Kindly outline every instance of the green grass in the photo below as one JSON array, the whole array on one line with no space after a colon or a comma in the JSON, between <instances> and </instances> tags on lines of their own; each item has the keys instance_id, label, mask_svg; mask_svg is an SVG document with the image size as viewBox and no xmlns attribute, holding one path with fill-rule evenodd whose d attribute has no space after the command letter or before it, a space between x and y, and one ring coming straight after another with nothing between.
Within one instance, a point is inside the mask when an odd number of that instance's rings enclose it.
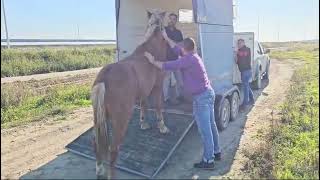
<instances>
[{"instance_id":1,"label":"green grass","mask_svg":"<svg viewBox=\"0 0 320 180\"><path fill-rule=\"evenodd\" d=\"M23 88L23 84L17 85L8 85L4 87L1 87L1 128L7 128L16 126L24 124L29 122L42 120L48 117L57 116L57 115L64 116L70 111L76 108L89 106L91 104L90 99L90 90L91 86L89 84L79 85L61 85L48 90L44 93L38 94L33 91L35 90L27 89Z\"/></svg>"},{"instance_id":2,"label":"green grass","mask_svg":"<svg viewBox=\"0 0 320 180\"><path fill-rule=\"evenodd\" d=\"M315 46L318 46L318 42L263 42L263 47L268 48L272 48L277 47L275 48L282 47L286 47L290 50L292 51L302 49L315 49L319 48Z\"/></svg>"},{"instance_id":3,"label":"green grass","mask_svg":"<svg viewBox=\"0 0 320 180\"><path fill-rule=\"evenodd\" d=\"M113 61L114 53L114 46L98 46L96 47L80 47L46 48L23 48L1 49L1 77L8 77L26 75L46 73L53 72L58 72L98 67L102 66Z\"/></svg>"},{"instance_id":4,"label":"green grass","mask_svg":"<svg viewBox=\"0 0 320 180\"><path fill-rule=\"evenodd\" d=\"M249 149L246 153L249 159L244 168L245 173L249 175L249 177L257 179L263 178L268 179L319 179L319 102L319 51L318 46L310 47L308 43L305 47L300 44L301 48L293 48L289 51L275 51L271 53L271 58L282 60L295 59L303 60L303 65L296 70L292 78L292 83L285 101L280 107L281 117L280 122L275 121L269 133L262 138L265 140L256 150Z\"/></svg>"},{"instance_id":5,"label":"green grass","mask_svg":"<svg viewBox=\"0 0 320 180\"><path fill-rule=\"evenodd\" d=\"M306 63L308 64L310 63L314 63L314 59L316 58L317 54L318 51L313 51L309 49L298 49L300 50L289 51L283 52L285 51L275 51L271 52L270 56L275 59L284 60L293 59L302 60Z\"/></svg>"},{"instance_id":6,"label":"green grass","mask_svg":"<svg viewBox=\"0 0 320 180\"><path fill-rule=\"evenodd\" d=\"M280 59L299 59L304 60L305 65L296 71L293 77L293 84L290 90L286 101L281 108L282 116L281 120L282 124L275 129L272 140L274 149L274 157L275 165L273 169L273 176L278 179L318 179L319 165L319 147L318 149L319 141L319 55L319 51L301 50L284 53L274 53L273 57Z\"/></svg>"}]
</instances>

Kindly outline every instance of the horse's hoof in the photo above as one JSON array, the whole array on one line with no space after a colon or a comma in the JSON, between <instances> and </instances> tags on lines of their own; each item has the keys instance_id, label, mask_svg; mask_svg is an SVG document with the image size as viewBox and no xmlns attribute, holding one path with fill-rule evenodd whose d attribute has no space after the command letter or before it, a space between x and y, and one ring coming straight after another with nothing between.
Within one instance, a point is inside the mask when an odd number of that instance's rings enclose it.
<instances>
[{"instance_id":1,"label":"horse's hoof","mask_svg":"<svg viewBox=\"0 0 320 180\"><path fill-rule=\"evenodd\" d=\"M166 126L162 126L161 128L160 126L160 133L165 134L169 133L170 131Z\"/></svg>"},{"instance_id":2,"label":"horse's hoof","mask_svg":"<svg viewBox=\"0 0 320 180\"><path fill-rule=\"evenodd\" d=\"M140 126L142 130L146 130L151 128L152 127L148 124L150 123L144 122L142 122Z\"/></svg>"}]
</instances>

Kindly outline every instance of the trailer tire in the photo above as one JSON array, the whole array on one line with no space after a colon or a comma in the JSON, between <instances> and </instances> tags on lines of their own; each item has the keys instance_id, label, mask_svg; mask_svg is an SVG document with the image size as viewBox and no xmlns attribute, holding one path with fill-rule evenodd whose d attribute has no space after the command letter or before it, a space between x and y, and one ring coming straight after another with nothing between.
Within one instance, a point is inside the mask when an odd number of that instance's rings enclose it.
<instances>
[{"instance_id":1,"label":"trailer tire","mask_svg":"<svg viewBox=\"0 0 320 180\"><path fill-rule=\"evenodd\" d=\"M231 104L230 105L231 109L230 116L230 120L232 121L236 120L238 115L240 102L240 98L239 95L237 91L234 91L230 99Z\"/></svg>"},{"instance_id":2,"label":"trailer tire","mask_svg":"<svg viewBox=\"0 0 320 180\"><path fill-rule=\"evenodd\" d=\"M217 119L216 123L219 130L221 131L225 129L227 127L230 120L230 103L228 99L227 98L223 98L222 101L221 106L219 108L219 117Z\"/></svg>"}]
</instances>

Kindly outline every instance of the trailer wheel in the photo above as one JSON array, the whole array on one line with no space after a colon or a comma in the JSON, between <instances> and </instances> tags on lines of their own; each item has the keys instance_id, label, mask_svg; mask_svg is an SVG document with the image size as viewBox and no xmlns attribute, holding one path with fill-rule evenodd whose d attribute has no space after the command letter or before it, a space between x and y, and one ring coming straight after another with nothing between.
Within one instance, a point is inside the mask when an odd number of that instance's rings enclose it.
<instances>
[{"instance_id":1,"label":"trailer wheel","mask_svg":"<svg viewBox=\"0 0 320 180\"><path fill-rule=\"evenodd\" d=\"M232 95L230 101L231 99L231 111L230 120L233 121L237 119L239 108L240 100L238 92L234 91Z\"/></svg>"},{"instance_id":2,"label":"trailer wheel","mask_svg":"<svg viewBox=\"0 0 320 180\"><path fill-rule=\"evenodd\" d=\"M221 102L221 107L219 107L219 118L217 119L218 121L216 122L217 124L218 129L220 130L224 130L228 125L230 118L230 104L228 99L226 98L224 98L222 104Z\"/></svg>"}]
</instances>

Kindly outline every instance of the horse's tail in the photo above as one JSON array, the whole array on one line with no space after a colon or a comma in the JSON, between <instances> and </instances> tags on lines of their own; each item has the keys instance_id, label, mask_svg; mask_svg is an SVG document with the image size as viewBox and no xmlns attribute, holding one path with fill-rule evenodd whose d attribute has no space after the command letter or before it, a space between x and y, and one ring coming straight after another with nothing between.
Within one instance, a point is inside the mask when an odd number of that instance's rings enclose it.
<instances>
[{"instance_id":1,"label":"horse's tail","mask_svg":"<svg viewBox=\"0 0 320 180\"><path fill-rule=\"evenodd\" d=\"M105 171L108 169L105 161L109 161L110 157L111 134L110 119L108 119L108 116L107 107L105 103L105 99L106 87L105 83L98 83L93 87L91 96L94 114L94 123L95 135L96 153L97 161L96 172L97 176L104 176L104 177L108 175L110 176L110 172Z\"/></svg>"}]
</instances>

